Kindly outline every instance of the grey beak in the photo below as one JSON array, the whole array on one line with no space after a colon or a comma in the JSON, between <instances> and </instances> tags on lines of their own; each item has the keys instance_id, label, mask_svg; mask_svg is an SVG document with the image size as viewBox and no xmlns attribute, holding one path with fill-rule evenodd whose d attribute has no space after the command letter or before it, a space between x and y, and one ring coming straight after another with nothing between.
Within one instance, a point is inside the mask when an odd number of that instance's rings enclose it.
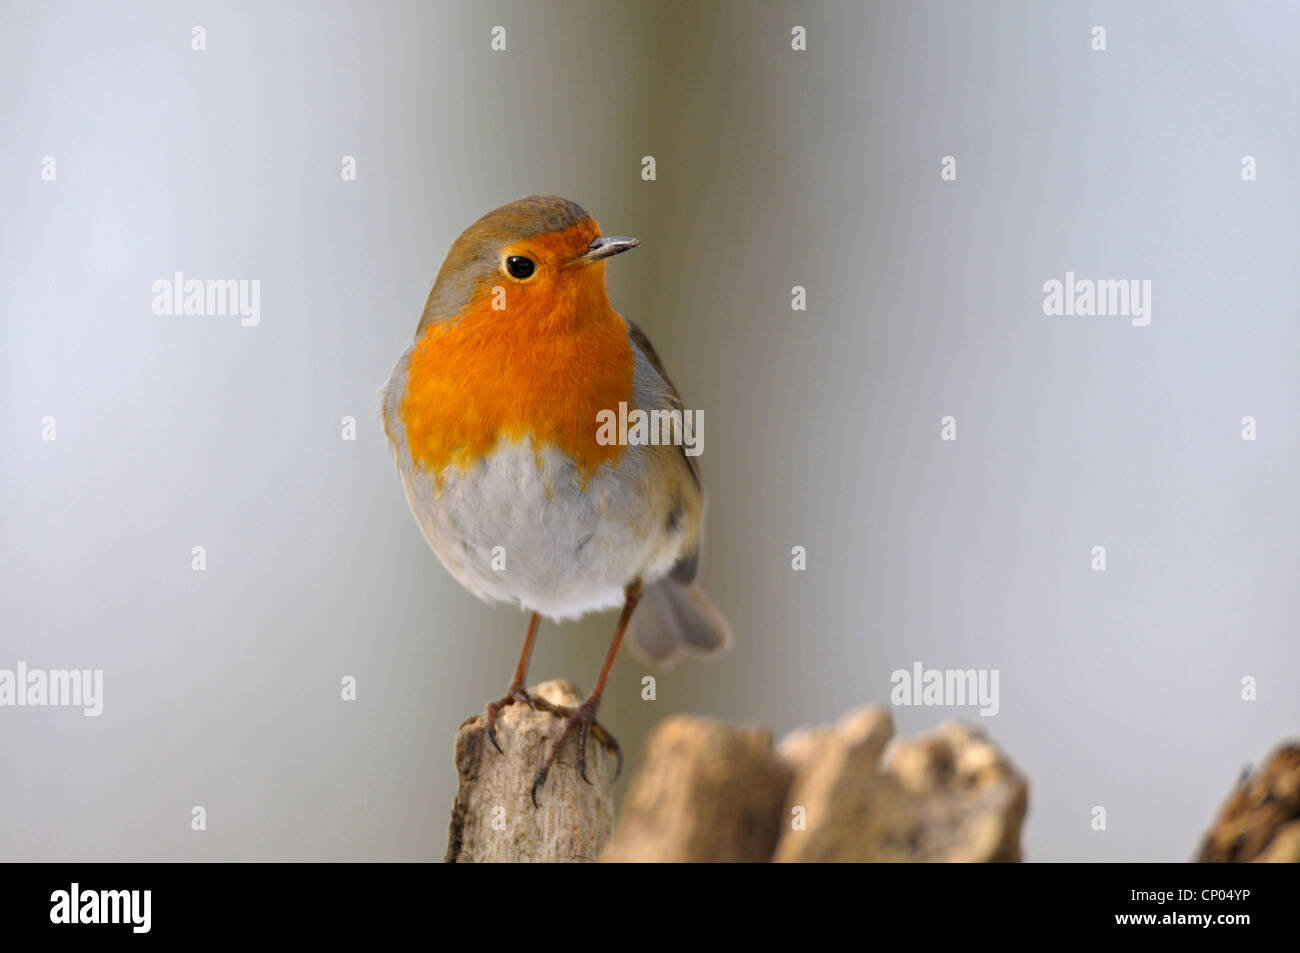
<instances>
[{"instance_id":1,"label":"grey beak","mask_svg":"<svg viewBox=\"0 0 1300 953\"><path fill-rule=\"evenodd\" d=\"M603 236L593 240L589 246L587 252L575 261L579 264L587 264L611 257L634 248L639 244L639 240L631 237Z\"/></svg>"}]
</instances>

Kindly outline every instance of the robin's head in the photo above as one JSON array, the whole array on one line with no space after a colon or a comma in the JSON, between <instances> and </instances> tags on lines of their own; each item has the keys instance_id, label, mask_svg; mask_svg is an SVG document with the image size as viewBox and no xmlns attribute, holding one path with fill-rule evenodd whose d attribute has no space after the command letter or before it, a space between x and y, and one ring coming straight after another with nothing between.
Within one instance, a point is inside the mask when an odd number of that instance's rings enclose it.
<instances>
[{"instance_id":1,"label":"robin's head","mask_svg":"<svg viewBox=\"0 0 1300 953\"><path fill-rule=\"evenodd\" d=\"M506 310L518 319L560 317L577 309L609 304L605 297L603 260L637 246L636 238L603 237L595 220L574 202L556 196L531 195L492 210L464 231L450 249L427 301L419 331L432 322L459 318L481 310Z\"/></svg>"}]
</instances>

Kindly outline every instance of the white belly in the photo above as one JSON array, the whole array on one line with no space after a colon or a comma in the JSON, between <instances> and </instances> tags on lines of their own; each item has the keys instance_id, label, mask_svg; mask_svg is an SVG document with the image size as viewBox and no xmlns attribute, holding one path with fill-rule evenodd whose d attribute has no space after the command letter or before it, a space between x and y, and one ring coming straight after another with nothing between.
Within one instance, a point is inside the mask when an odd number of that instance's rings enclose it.
<instances>
[{"instance_id":1,"label":"white belly","mask_svg":"<svg viewBox=\"0 0 1300 953\"><path fill-rule=\"evenodd\" d=\"M512 603L560 620L623 605L624 587L638 576L647 586L667 574L698 529L698 501L680 499L670 481L646 481L646 463L669 447L627 447L616 464L600 468L583 489L578 471L569 459L552 448L536 454L531 443L501 443L477 464L459 474L452 466L444 470L441 488L435 491L431 476L409 465L399 452L399 464L411 508L435 554L452 575L469 590L484 600ZM675 506L686 506L673 528L665 517Z\"/></svg>"}]
</instances>

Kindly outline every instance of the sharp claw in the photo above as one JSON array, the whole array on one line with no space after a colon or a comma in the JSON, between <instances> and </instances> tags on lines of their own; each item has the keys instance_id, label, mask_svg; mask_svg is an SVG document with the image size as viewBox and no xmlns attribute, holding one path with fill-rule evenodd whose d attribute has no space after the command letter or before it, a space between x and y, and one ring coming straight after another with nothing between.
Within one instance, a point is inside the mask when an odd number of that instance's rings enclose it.
<instances>
[{"instance_id":1,"label":"sharp claw","mask_svg":"<svg viewBox=\"0 0 1300 953\"><path fill-rule=\"evenodd\" d=\"M521 700L535 711L534 701L524 689L512 687L502 699L488 704L485 711L486 733L493 746L500 753L504 755L504 751L497 738L495 730L496 715L500 709Z\"/></svg>"},{"instance_id":2,"label":"sharp claw","mask_svg":"<svg viewBox=\"0 0 1300 953\"><path fill-rule=\"evenodd\" d=\"M610 784L621 776L624 763L623 753L617 742L595 718L595 705L584 704L572 709L552 704L541 698L532 699L524 692L513 694L514 699L529 703L533 708L553 713L564 719L565 724L558 738L554 741L549 758L535 776L530 792L530 798L535 808L540 808L538 793L545 782L562 746L574 730L578 730L576 767L579 777L590 786L594 783L587 770L586 749L589 738L593 734L607 752L615 755L617 759L616 769Z\"/></svg>"},{"instance_id":3,"label":"sharp claw","mask_svg":"<svg viewBox=\"0 0 1300 953\"><path fill-rule=\"evenodd\" d=\"M589 730L589 726L586 722L582 722L579 728L577 759L577 765L579 774L583 781L590 785L591 782L587 775L585 756L585 751Z\"/></svg>"}]
</instances>

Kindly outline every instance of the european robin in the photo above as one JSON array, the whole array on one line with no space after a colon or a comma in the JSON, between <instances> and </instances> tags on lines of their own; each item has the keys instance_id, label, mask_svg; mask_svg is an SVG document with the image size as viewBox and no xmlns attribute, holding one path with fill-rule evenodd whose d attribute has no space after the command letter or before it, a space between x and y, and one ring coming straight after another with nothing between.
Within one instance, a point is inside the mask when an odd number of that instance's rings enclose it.
<instances>
[{"instance_id":1,"label":"european robin","mask_svg":"<svg viewBox=\"0 0 1300 953\"><path fill-rule=\"evenodd\" d=\"M596 719L606 681L625 634L639 657L669 663L682 653L713 654L731 642L727 623L698 586L705 492L696 458L680 443L602 440L600 421L623 409L682 413L684 405L645 334L610 306L605 287L605 261L638 245L634 238L603 236L592 217L571 200L534 194L489 212L462 233L447 254L424 308L413 342L397 363L383 392L383 423L414 516L436 556L455 579L481 600L514 604L531 614L520 658L505 696L486 705L487 735L500 752L493 726L499 708L518 702L565 717L565 728L531 786L533 802L567 737L577 730L577 770L586 781L585 745L592 734L623 762L618 744ZM559 621L621 606L614 637L589 697L574 710L529 695L524 686L540 615Z\"/></svg>"}]
</instances>

